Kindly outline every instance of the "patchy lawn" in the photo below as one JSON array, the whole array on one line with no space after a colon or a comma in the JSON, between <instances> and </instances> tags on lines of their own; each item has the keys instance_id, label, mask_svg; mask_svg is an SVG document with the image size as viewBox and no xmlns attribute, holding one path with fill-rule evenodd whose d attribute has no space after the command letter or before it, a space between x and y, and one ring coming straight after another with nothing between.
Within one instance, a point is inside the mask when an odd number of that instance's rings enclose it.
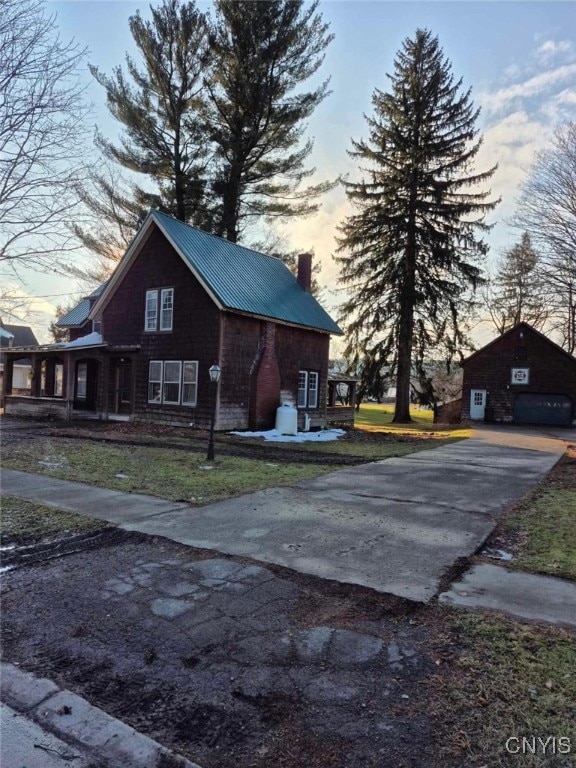
<instances>
[{"instance_id":1,"label":"patchy lawn","mask_svg":"<svg viewBox=\"0 0 576 768\"><path fill-rule=\"evenodd\" d=\"M330 471L332 466L320 464L283 463L232 456L222 456L212 463L206 462L205 453L128 445L122 446L102 444L80 440L37 438L14 446L4 460L5 467L131 492L143 493L191 503L203 504L268 487L286 485Z\"/></svg>"},{"instance_id":2,"label":"patchy lawn","mask_svg":"<svg viewBox=\"0 0 576 768\"><path fill-rule=\"evenodd\" d=\"M102 521L84 517L80 515L9 496L2 495L1 500L0 531L3 547L11 547L15 545L28 544L85 533L101 529L104 525Z\"/></svg>"},{"instance_id":3,"label":"patchy lawn","mask_svg":"<svg viewBox=\"0 0 576 768\"><path fill-rule=\"evenodd\" d=\"M462 764L470 768L478 767L567 768L576 764L576 642L573 633L554 628L528 626L511 620L494 618L478 612L457 615L448 609L457 644L457 653L439 661L439 673L430 680L433 697L431 704L439 723L439 749L446 757L464 752L466 756ZM541 746L537 754L513 754L506 750L506 739L521 739L552 737L569 739L571 748L569 755L553 752L550 745L544 756ZM513 750L518 748L518 742L512 741L508 746Z\"/></svg>"},{"instance_id":4,"label":"patchy lawn","mask_svg":"<svg viewBox=\"0 0 576 768\"><path fill-rule=\"evenodd\" d=\"M437 446L438 440L412 434L382 434L351 430L339 440L320 443L267 443L260 439L239 438L227 435L218 436L216 443L216 462L206 462L206 441L195 432L185 437L179 432L153 431L137 429L131 426L129 430L98 429L93 427L66 428L65 437L56 432L50 436L39 434L32 439L13 439L4 459L5 467L132 492L144 493L191 503L203 504L266 488L287 485L350 465L405 455ZM445 433L440 436L448 442L452 439Z\"/></svg>"},{"instance_id":5,"label":"patchy lawn","mask_svg":"<svg viewBox=\"0 0 576 768\"><path fill-rule=\"evenodd\" d=\"M503 518L490 542L490 546L512 552L514 559L508 563L510 567L572 579L576 578L576 448L572 445L566 454L542 483Z\"/></svg>"},{"instance_id":6,"label":"patchy lawn","mask_svg":"<svg viewBox=\"0 0 576 768\"><path fill-rule=\"evenodd\" d=\"M360 410L355 415L355 424L356 428L374 431L386 431L401 434L419 434L426 433L433 437L444 438L451 436L462 438L470 437L472 431L467 427L456 425L438 425L433 423L433 414L431 410L414 406L411 411L412 424L393 424L394 404L381 404L367 403L361 405Z\"/></svg>"}]
</instances>

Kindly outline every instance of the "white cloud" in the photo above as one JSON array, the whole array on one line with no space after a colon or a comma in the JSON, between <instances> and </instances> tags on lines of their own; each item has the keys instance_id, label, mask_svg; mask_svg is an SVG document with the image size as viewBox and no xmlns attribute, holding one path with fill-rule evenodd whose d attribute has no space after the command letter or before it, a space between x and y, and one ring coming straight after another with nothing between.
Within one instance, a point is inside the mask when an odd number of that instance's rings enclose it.
<instances>
[{"instance_id":1,"label":"white cloud","mask_svg":"<svg viewBox=\"0 0 576 768\"><path fill-rule=\"evenodd\" d=\"M531 77L522 82L501 88L493 92L484 92L479 95L479 99L484 110L493 114L512 108L523 100L539 96L544 96L552 90L576 79L576 64L565 64Z\"/></svg>"},{"instance_id":2,"label":"white cloud","mask_svg":"<svg viewBox=\"0 0 576 768\"><path fill-rule=\"evenodd\" d=\"M537 58L544 62L549 62L553 59L561 56L565 56L569 54L573 51L573 46L571 42L566 40L559 41L547 40L540 45L536 51Z\"/></svg>"}]
</instances>

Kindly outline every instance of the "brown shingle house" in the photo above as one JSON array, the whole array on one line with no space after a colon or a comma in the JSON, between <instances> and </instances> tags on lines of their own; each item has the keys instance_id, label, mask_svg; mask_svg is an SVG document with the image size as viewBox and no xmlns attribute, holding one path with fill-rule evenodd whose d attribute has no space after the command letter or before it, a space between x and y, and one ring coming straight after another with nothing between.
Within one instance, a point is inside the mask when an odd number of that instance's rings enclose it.
<instances>
[{"instance_id":1,"label":"brown shingle house","mask_svg":"<svg viewBox=\"0 0 576 768\"><path fill-rule=\"evenodd\" d=\"M520 323L473 354L463 362L462 418L507 423L569 426L576 423L576 358L526 323Z\"/></svg>"},{"instance_id":2,"label":"brown shingle house","mask_svg":"<svg viewBox=\"0 0 576 768\"><path fill-rule=\"evenodd\" d=\"M70 418L75 414L103 418L140 420L208 427L215 395L217 429L269 428L274 425L276 407L286 401L298 407L299 426L322 427L326 422L326 400L330 335L342 332L310 292L311 256L300 256L297 278L280 260L202 232L158 211L150 212L109 281L85 299L57 324L69 329L70 339L67 343L9 351L7 364L6 413ZM31 359L34 372L30 397L11 395L10 360L24 353ZM208 370L216 362L223 372L215 394L212 390Z\"/></svg>"}]
</instances>

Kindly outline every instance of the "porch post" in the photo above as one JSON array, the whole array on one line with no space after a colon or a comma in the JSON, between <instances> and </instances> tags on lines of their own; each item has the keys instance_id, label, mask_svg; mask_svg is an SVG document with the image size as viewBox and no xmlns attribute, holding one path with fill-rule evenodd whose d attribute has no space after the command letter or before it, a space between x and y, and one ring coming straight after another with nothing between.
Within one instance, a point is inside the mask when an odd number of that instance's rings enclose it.
<instances>
[{"instance_id":1,"label":"porch post","mask_svg":"<svg viewBox=\"0 0 576 768\"><path fill-rule=\"evenodd\" d=\"M134 354L130 354L131 378L131 408L130 419L131 421L136 409L136 403L137 381L137 364L138 356Z\"/></svg>"},{"instance_id":2,"label":"porch post","mask_svg":"<svg viewBox=\"0 0 576 768\"><path fill-rule=\"evenodd\" d=\"M53 357L51 357L46 359L45 387L45 395L48 397L54 397L55 381L55 361Z\"/></svg>"},{"instance_id":3,"label":"porch post","mask_svg":"<svg viewBox=\"0 0 576 768\"><path fill-rule=\"evenodd\" d=\"M41 379L42 359L36 354L32 352L32 371L33 373L31 385L31 397L41 397Z\"/></svg>"},{"instance_id":4,"label":"porch post","mask_svg":"<svg viewBox=\"0 0 576 768\"><path fill-rule=\"evenodd\" d=\"M105 351L102 355L101 371L102 379L100 390L102 401L101 399L100 417L105 420L108 420L109 408L109 391L110 369L110 357Z\"/></svg>"},{"instance_id":5,"label":"porch post","mask_svg":"<svg viewBox=\"0 0 576 768\"><path fill-rule=\"evenodd\" d=\"M72 419L72 415L74 395L75 360L69 352L64 359L64 376L66 408L66 420L69 421Z\"/></svg>"},{"instance_id":6,"label":"porch post","mask_svg":"<svg viewBox=\"0 0 576 768\"><path fill-rule=\"evenodd\" d=\"M11 355L7 354L5 358L4 371L4 384L3 382L4 395L9 395L12 393L13 383L14 359Z\"/></svg>"}]
</instances>

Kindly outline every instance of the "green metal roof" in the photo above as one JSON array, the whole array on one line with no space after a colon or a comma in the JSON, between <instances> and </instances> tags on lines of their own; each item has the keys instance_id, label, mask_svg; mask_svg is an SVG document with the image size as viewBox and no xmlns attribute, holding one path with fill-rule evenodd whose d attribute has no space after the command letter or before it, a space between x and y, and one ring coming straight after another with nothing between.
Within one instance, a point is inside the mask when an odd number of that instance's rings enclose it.
<instances>
[{"instance_id":1,"label":"green metal roof","mask_svg":"<svg viewBox=\"0 0 576 768\"><path fill-rule=\"evenodd\" d=\"M102 294L108 282L108 280L95 289L89 296L83 299L74 307L64 315L55 323L56 327L66 328L82 326L88 320L91 307L92 307L94 302L91 302L90 299L96 299Z\"/></svg>"},{"instance_id":2,"label":"green metal roof","mask_svg":"<svg viewBox=\"0 0 576 768\"><path fill-rule=\"evenodd\" d=\"M301 287L292 273L281 260L258 252L201 231L167 215L154 210L150 214L205 284L213 293L224 308L275 319L335 334L342 334L341 330L313 296Z\"/></svg>"}]
</instances>

